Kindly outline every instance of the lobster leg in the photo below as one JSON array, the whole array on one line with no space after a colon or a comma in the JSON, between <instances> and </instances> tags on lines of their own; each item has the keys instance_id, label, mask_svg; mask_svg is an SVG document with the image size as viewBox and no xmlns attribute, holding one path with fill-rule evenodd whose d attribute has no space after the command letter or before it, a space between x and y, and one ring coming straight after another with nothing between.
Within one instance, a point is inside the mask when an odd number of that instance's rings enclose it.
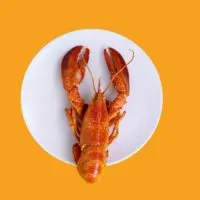
<instances>
[{"instance_id":1,"label":"lobster leg","mask_svg":"<svg viewBox=\"0 0 200 200\"><path fill-rule=\"evenodd\" d=\"M113 126L112 125L117 123L118 117L120 114L120 112L118 112L116 117L112 118L109 122L109 126Z\"/></svg>"},{"instance_id":2,"label":"lobster leg","mask_svg":"<svg viewBox=\"0 0 200 200\"><path fill-rule=\"evenodd\" d=\"M78 115L78 116L82 116L84 114L82 113L84 106L84 101L81 97L77 86L81 83L84 77L85 73L86 63L88 62L89 58L89 49L82 46L77 46L73 48L67 53L66 53L62 61L61 68L61 72L63 85L68 95L68 99L69 99L71 103L73 108L74 108Z\"/></svg>"},{"instance_id":3,"label":"lobster leg","mask_svg":"<svg viewBox=\"0 0 200 200\"><path fill-rule=\"evenodd\" d=\"M77 116L77 112L73 109L73 107L69 109L67 107L65 110L66 115L68 119L69 124L78 142L80 142L80 135L81 123L81 119ZM83 111L84 114L88 106L88 104L84 104Z\"/></svg>"},{"instance_id":4,"label":"lobster leg","mask_svg":"<svg viewBox=\"0 0 200 200\"><path fill-rule=\"evenodd\" d=\"M81 149L78 143L75 143L73 146L72 150L73 152L75 162L77 163L80 157L81 153Z\"/></svg>"},{"instance_id":5,"label":"lobster leg","mask_svg":"<svg viewBox=\"0 0 200 200\"><path fill-rule=\"evenodd\" d=\"M112 132L109 137L109 143L107 144L111 144L114 140L115 139L116 139L119 133L119 127L118 129L119 123L126 113L125 110L122 114L121 116L118 112L117 118L116 116L116 121L113 129Z\"/></svg>"},{"instance_id":6,"label":"lobster leg","mask_svg":"<svg viewBox=\"0 0 200 200\"><path fill-rule=\"evenodd\" d=\"M113 81L113 85L117 92L118 93L116 97L110 104L108 110L109 108L109 113L110 121L114 119L118 114L121 109L126 102L126 99L129 94L129 76L128 69L126 68L122 71L121 71ZM123 58L116 50L112 48L109 48L104 50L104 55L106 63L107 63L108 69L111 75L111 79L121 68L123 68L126 64Z\"/></svg>"},{"instance_id":7,"label":"lobster leg","mask_svg":"<svg viewBox=\"0 0 200 200\"><path fill-rule=\"evenodd\" d=\"M65 109L66 115L68 119L69 124L78 142L80 141L80 132L79 123L78 125L77 120L76 113L73 108L69 108L71 109Z\"/></svg>"}]
</instances>

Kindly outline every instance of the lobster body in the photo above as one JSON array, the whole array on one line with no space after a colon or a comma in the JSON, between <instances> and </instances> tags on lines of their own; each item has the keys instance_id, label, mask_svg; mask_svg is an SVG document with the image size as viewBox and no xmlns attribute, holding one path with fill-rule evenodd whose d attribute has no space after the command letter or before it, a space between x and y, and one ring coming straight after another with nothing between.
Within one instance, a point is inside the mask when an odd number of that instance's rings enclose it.
<instances>
[{"instance_id":1,"label":"lobster body","mask_svg":"<svg viewBox=\"0 0 200 200\"><path fill-rule=\"evenodd\" d=\"M88 145L108 145L108 139L109 135L108 133L109 125L108 116L108 112L106 104L105 97L99 92L92 100L87 109L84 116L81 128L80 143L81 146Z\"/></svg>"},{"instance_id":2,"label":"lobster body","mask_svg":"<svg viewBox=\"0 0 200 200\"><path fill-rule=\"evenodd\" d=\"M108 145L111 144L118 134L118 129L119 123L125 114L124 111L121 115L120 111L122 107L126 102L126 98L129 94L129 78L126 66L127 65L120 54L116 50L109 48L109 53L104 49L104 55L108 68L110 72L113 84L118 93L115 99L111 102L106 100L105 93L108 87L102 92L100 88L100 80L99 83L98 91L95 89L93 77L92 77L95 94L89 105L85 104L79 93L78 86L83 79L89 58L89 49L82 46L78 46L73 48L64 56L61 68L63 85L71 103L71 108L65 110L69 123L78 142L73 147L73 152L75 161L77 164L77 168L79 173L83 179L90 183L97 181L102 173L107 161L108 155ZM115 125L111 133L109 133L109 128L111 125Z\"/></svg>"},{"instance_id":3,"label":"lobster body","mask_svg":"<svg viewBox=\"0 0 200 200\"><path fill-rule=\"evenodd\" d=\"M107 149L109 138L109 129L108 112L104 95L99 91L92 100L87 109L84 116L81 128L80 137L80 144L82 151L80 157L77 164L79 173L83 178L89 182L94 182L102 172L105 165L106 165L107 153Z\"/></svg>"}]
</instances>

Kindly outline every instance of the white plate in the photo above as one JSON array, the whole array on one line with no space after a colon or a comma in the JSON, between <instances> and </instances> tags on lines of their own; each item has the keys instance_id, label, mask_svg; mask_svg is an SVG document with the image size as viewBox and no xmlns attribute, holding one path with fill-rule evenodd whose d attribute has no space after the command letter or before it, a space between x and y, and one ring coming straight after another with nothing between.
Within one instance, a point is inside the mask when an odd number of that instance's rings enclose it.
<instances>
[{"instance_id":1,"label":"white plate","mask_svg":"<svg viewBox=\"0 0 200 200\"><path fill-rule=\"evenodd\" d=\"M103 89L109 80L109 73L107 69L103 55L103 49L107 47L112 47L119 51L124 58L126 62L130 59L132 54L128 49L134 50L135 54L134 60L128 68L130 77L130 95L127 100L128 102L123 108L128 112L120 124L118 137L109 148L109 156L108 165L112 165L125 159L132 155L144 146L152 135L159 121L162 108L162 88L158 73L151 60L140 47L128 39L118 34L109 31L101 30L81 30L66 34L53 40L42 49L34 58L30 64L24 78L21 93L21 103L23 116L29 131L40 146L50 154L58 159L68 163L74 164L74 160L72 154L72 149L75 139L69 126L64 110L69 104L62 85L60 73L60 67L61 61L65 53L73 47L77 45L83 45L89 48L91 52L90 54L89 65L93 74L97 85L100 75ZM93 95L91 80L87 70L84 82L80 85L81 93L87 103ZM111 88L108 94L108 98L112 99L116 92Z\"/></svg>"}]
</instances>

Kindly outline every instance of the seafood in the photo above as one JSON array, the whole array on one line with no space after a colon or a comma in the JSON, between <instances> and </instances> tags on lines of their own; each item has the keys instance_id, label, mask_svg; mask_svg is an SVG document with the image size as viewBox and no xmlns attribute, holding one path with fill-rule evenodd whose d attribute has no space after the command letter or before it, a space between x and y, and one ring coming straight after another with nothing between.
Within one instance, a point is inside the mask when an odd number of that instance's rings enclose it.
<instances>
[{"instance_id":1,"label":"seafood","mask_svg":"<svg viewBox=\"0 0 200 200\"><path fill-rule=\"evenodd\" d=\"M130 61L126 63L118 51L112 48L108 48L104 50L104 57L111 76L111 79L106 88L102 92L100 80L99 81L97 90L96 90L93 77L88 65L90 50L83 46L76 46L66 53L61 64L61 73L63 86L66 91L67 96L71 104L71 108L67 108L65 111L70 125L77 141L73 146L72 150L79 174L84 179L89 183L95 183L100 177L104 170L108 156L108 146L112 143L119 133L119 123L124 116L126 112L121 113L120 111L125 103L130 91L129 82L129 75L127 67L133 59L133 55ZM88 106L84 101L79 92L78 86L82 81L84 77L86 69L88 69L92 79L94 94ZM117 95L113 101L107 101L105 94L112 83L117 92ZM110 134L109 132L109 126L114 126Z\"/></svg>"}]
</instances>

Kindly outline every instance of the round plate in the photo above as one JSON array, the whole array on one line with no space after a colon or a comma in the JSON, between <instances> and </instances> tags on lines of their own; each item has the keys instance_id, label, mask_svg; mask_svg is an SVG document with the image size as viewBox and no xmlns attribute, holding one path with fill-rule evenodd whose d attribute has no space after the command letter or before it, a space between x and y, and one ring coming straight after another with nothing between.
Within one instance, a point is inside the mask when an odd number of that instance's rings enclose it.
<instances>
[{"instance_id":1,"label":"round plate","mask_svg":"<svg viewBox=\"0 0 200 200\"><path fill-rule=\"evenodd\" d=\"M126 62L130 60L132 54L128 49L134 50L134 61L128 66L130 82L130 95L127 99L127 103L122 109L128 111L119 126L119 134L117 138L109 147L109 154L108 165L112 165L125 159L132 155L144 146L152 135L159 121L162 108L162 88L159 76L153 63L143 50L130 40L118 34L109 31L101 30L94 30L82 30L69 33L55 39L45 46L34 58L30 64L24 78L21 91L21 103L23 116L28 129L33 137L40 146L50 154L58 159L68 163L74 164L72 152L72 145L76 142L65 115L64 109L70 106L62 85L61 76L61 61L66 52L75 46L80 45L87 46L90 50L89 66L94 76L96 86L100 76L101 78L101 88L104 89L110 79L110 75L107 69L103 54L104 48L111 47L115 48L123 57ZM81 95L85 100L88 103L94 94L90 77L87 70L86 75L80 86L80 91ZM108 99L112 100L117 93L112 87L106 94Z\"/></svg>"}]
</instances>

